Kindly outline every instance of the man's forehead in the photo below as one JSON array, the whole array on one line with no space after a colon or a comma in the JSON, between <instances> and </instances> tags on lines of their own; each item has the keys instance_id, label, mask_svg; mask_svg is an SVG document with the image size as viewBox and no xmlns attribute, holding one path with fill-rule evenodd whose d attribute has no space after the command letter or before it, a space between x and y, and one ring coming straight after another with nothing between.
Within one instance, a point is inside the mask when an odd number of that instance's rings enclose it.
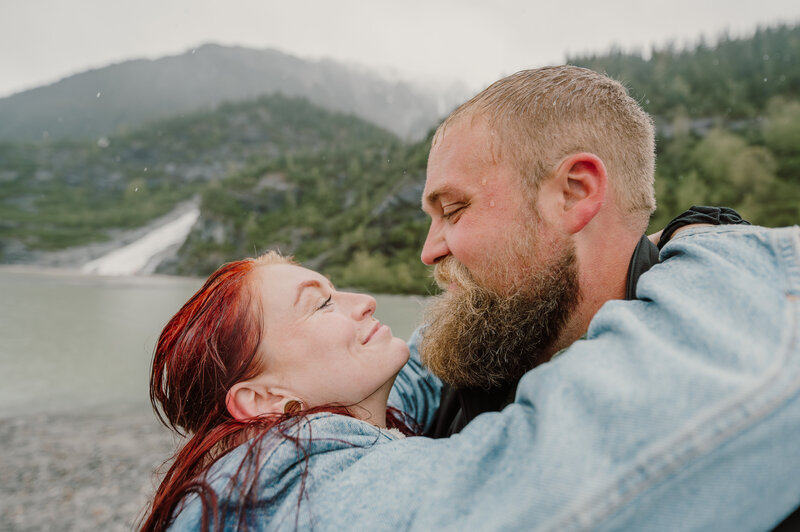
<instances>
[{"instance_id":1,"label":"man's forehead","mask_svg":"<svg viewBox=\"0 0 800 532\"><path fill-rule=\"evenodd\" d=\"M434 205L443 198L449 196L463 192L464 188L467 184L470 166L468 161L459 157L460 153L456 151L439 159L431 159L429 162L425 185L421 199L423 208Z\"/></svg>"},{"instance_id":2,"label":"man's forehead","mask_svg":"<svg viewBox=\"0 0 800 532\"><path fill-rule=\"evenodd\" d=\"M496 156L494 146L497 141L495 133L484 121L472 120L467 117L451 123L438 134L432 146L429 156L426 181L422 197L423 207L434 203L443 196L461 193L472 184L469 180L477 175L488 176L499 162Z\"/></svg>"}]
</instances>

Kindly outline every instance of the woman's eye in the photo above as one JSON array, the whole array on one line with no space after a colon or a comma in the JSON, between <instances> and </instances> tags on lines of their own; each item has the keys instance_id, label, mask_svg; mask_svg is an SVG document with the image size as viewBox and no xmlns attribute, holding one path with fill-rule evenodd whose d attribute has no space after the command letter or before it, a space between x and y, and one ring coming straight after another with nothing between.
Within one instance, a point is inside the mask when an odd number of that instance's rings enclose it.
<instances>
[{"instance_id":1,"label":"woman's eye","mask_svg":"<svg viewBox=\"0 0 800 532\"><path fill-rule=\"evenodd\" d=\"M328 296L328 298L319 306L317 310L322 310L326 308L331 306L332 296Z\"/></svg>"}]
</instances>

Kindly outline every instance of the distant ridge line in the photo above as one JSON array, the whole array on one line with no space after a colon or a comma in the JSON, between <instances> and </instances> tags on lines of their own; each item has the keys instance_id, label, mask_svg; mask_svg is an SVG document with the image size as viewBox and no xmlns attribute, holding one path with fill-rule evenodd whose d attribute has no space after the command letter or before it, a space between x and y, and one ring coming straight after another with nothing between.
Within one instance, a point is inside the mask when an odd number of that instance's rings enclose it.
<instances>
[{"instance_id":1,"label":"distant ridge line","mask_svg":"<svg viewBox=\"0 0 800 532\"><path fill-rule=\"evenodd\" d=\"M364 68L355 68L329 59L306 60L270 48L258 50L235 46L206 44L181 54L154 59L141 58L124 61L69 76L51 84L27 90L0 99L0 141L33 141L64 138L91 139L115 134L121 130L129 130L147 122L218 105L224 102L235 102L275 93L304 98L326 109L353 114L409 140L420 139L439 118L442 96L425 92L404 82L386 80ZM453 104L464 98L453 96Z\"/></svg>"}]
</instances>

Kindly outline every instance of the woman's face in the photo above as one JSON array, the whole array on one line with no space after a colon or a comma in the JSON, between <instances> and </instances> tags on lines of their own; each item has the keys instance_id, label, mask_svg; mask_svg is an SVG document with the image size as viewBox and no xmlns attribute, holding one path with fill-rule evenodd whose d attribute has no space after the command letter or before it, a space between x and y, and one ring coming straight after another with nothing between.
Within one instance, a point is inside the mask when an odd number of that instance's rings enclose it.
<instances>
[{"instance_id":1,"label":"woman's face","mask_svg":"<svg viewBox=\"0 0 800 532\"><path fill-rule=\"evenodd\" d=\"M305 408L331 404L347 406L385 400L396 376L408 359L409 351L405 341L392 336L390 328L374 319L375 299L367 295L336 291L328 279L313 271L290 264L273 264L255 270L257 289L261 296L264 319L264 331L261 348L265 369L273 389L302 400Z\"/></svg>"}]
</instances>

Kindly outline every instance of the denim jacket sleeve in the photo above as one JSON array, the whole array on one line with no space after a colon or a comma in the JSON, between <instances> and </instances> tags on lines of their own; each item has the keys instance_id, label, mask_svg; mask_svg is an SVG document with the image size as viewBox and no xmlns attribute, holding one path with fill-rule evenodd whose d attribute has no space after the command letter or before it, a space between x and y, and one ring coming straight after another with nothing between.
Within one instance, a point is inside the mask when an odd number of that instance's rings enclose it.
<instances>
[{"instance_id":1,"label":"denim jacket sleeve","mask_svg":"<svg viewBox=\"0 0 800 532\"><path fill-rule=\"evenodd\" d=\"M345 461L330 453L312 463L308 499L315 527L322 530L359 529L594 530L765 530L775 525L800 502L800 246L800 230L729 226L684 231L662 250L662 262L641 277L636 301L608 301L593 319L586 340L579 341L558 358L531 371L521 380L515 402L501 412L482 414L459 433L447 439L412 438L352 451Z\"/></svg>"},{"instance_id":2,"label":"denim jacket sleeve","mask_svg":"<svg viewBox=\"0 0 800 532\"><path fill-rule=\"evenodd\" d=\"M418 346L421 334L419 327L412 335L408 342L410 354L409 360L398 375L391 391L388 404L400 410L412 418L421 430L426 430L432 421L440 402L441 386L441 381L422 366Z\"/></svg>"}]
</instances>

